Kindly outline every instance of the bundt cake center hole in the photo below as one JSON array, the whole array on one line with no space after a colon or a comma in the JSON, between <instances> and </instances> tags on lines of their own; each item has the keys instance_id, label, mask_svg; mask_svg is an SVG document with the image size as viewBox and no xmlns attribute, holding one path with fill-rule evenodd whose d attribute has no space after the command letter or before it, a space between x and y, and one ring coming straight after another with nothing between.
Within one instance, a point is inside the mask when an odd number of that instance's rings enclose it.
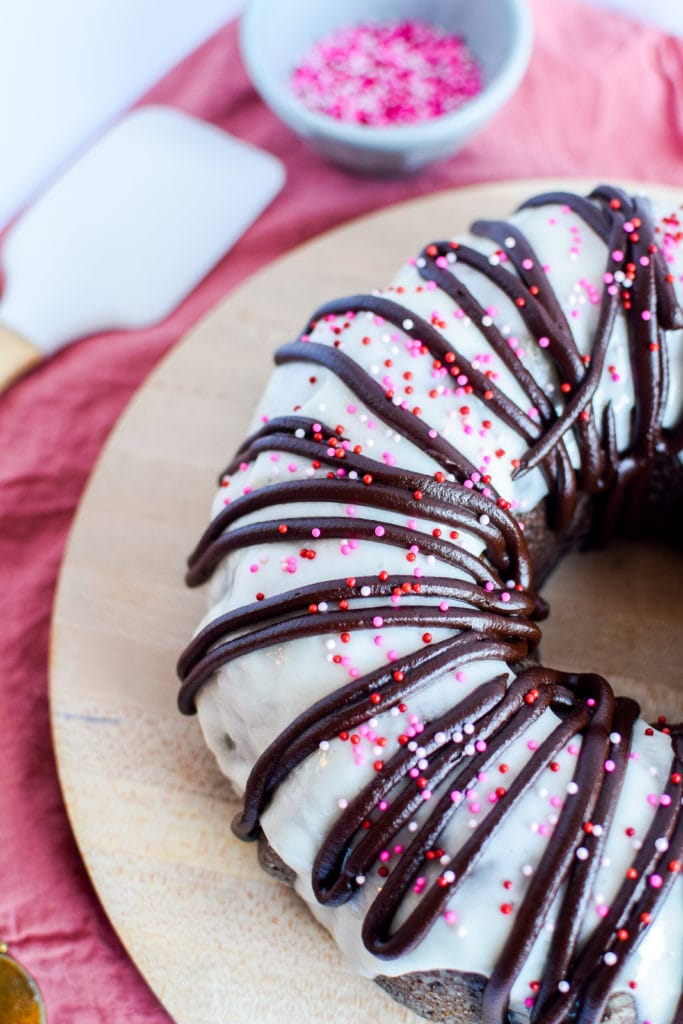
<instances>
[{"instance_id":1,"label":"bundt cake center hole","mask_svg":"<svg viewBox=\"0 0 683 1024\"><path fill-rule=\"evenodd\" d=\"M659 544L616 541L604 550L572 553L563 558L546 582L542 593L552 609L544 625L539 659L546 665L570 671L598 672L608 679L616 692L635 697L642 705L644 717L652 720L663 714L671 721L681 721L683 715L683 552Z\"/></svg>"}]
</instances>

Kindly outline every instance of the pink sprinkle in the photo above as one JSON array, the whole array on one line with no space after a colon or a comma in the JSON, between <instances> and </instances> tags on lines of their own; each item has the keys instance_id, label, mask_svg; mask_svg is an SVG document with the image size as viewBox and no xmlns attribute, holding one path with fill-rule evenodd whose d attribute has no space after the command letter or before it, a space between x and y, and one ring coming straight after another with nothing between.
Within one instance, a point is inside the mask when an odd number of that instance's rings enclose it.
<instances>
[{"instance_id":1,"label":"pink sprinkle","mask_svg":"<svg viewBox=\"0 0 683 1024\"><path fill-rule=\"evenodd\" d=\"M385 534L385 529L383 526L379 525L375 528L374 532L377 537L383 537Z\"/></svg>"},{"instance_id":2,"label":"pink sprinkle","mask_svg":"<svg viewBox=\"0 0 683 1024\"><path fill-rule=\"evenodd\" d=\"M451 910L447 910L444 914L444 918L445 922L449 925L454 925L457 921L457 915L455 911Z\"/></svg>"},{"instance_id":3,"label":"pink sprinkle","mask_svg":"<svg viewBox=\"0 0 683 1024\"><path fill-rule=\"evenodd\" d=\"M641 317L643 321L648 321L651 319L651 315L650 311L644 309L641 313Z\"/></svg>"},{"instance_id":4,"label":"pink sprinkle","mask_svg":"<svg viewBox=\"0 0 683 1024\"><path fill-rule=\"evenodd\" d=\"M615 762L611 759L607 759L604 764L604 769L607 773L611 773L615 771L616 766Z\"/></svg>"},{"instance_id":5,"label":"pink sprinkle","mask_svg":"<svg viewBox=\"0 0 683 1024\"><path fill-rule=\"evenodd\" d=\"M543 348L547 348L550 343L549 338L545 336L541 336L543 337L539 337L538 342L539 346Z\"/></svg>"},{"instance_id":6,"label":"pink sprinkle","mask_svg":"<svg viewBox=\"0 0 683 1024\"><path fill-rule=\"evenodd\" d=\"M624 252L616 248L612 253L612 259L616 262L621 262L624 257Z\"/></svg>"},{"instance_id":7,"label":"pink sprinkle","mask_svg":"<svg viewBox=\"0 0 683 1024\"><path fill-rule=\"evenodd\" d=\"M321 532L319 528L313 528L311 531L311 535L315 538L319 538L321 534Z\"/></svg>"},{"instance_id":8,"label":"pink sprinkle","mask_svg":"<svg viewBox=\"0 0 683 1024\"><path fill-rule=\"evenodd\" d=\"M313 45L294 72L291 81L292 91L308 108L340 120L362 125L391 126L428 120L453 111L482 90L482 79L480 69L461 38L450 35L430 24L407 20L386 24L368 22L339 30L329 37Z\"/></svg>"},{"instance_id":9,"label":"pink sprinkle","mask_svg":"<svg viewBox=\"0 0 683 1024\"><path fill-rule=\"evenodd\" d=\"M663 883L663 879L661 875L657 874L652 874L649 878L649 882L650 886L657 889L662 887Z\"/></svg>"}]
</instances>

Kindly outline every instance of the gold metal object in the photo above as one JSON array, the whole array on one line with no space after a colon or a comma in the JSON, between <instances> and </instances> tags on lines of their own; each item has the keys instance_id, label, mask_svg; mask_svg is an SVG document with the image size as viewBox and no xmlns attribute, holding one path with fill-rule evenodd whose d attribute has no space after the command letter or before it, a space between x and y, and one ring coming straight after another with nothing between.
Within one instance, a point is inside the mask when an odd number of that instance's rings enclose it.
<instances>
[{"instance_id":1,"label":"gold metal object","mask_svg":"<svg viewBox=\"0 0 683 1024\"><path fill-rule=\"evenodd\" d=\"M29 972L10 955L6 944L0 939L0 1024L46 1024L46 1015L43 997L37 984Z\"/></svg>"}]
</instances>

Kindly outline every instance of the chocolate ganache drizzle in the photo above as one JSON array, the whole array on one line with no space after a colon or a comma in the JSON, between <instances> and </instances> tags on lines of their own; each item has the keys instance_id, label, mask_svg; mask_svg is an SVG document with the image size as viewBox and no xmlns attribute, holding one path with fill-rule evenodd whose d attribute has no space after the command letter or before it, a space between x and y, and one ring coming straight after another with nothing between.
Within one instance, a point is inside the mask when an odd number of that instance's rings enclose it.
<instances>
[{"instance_id":1,"label":"chocolate ganache drizzle","mask_svg":"<svg viewBox=\"0 0 683 1024\"><path fill-rule=\"evenodd\" d=\"M312 885L319 904L336 907L354 898L389 848L401 849L390 868L379 866L378 886L361 927L364 945L380 961L400 957L424 939L508 820L568 744L576 743L578 754L565 800L484 990L484 1024L506 1022L512 989L551 909L556 920L542 976L528 1011L531 1022L593 1024L601 1020L614 984L615 969L635 951L677 880L683 858L683 729L672 726L669 775L647 830L608 908L585 937L596 877L623 788L639 711L633 699L617 698L601 676L565 674L531 663L546 606L537 594L524 531L512 504L457 447L343 351L343 345L317 340L314 327L369 314L400 332L445 378L454 378L524 443L512 479L538 468L544 477L547 515L554 530L570 532L581 496L589 496L595 533L610 534L625 523L638 526L654 460L679 456L683 428L663 426L670 380L666 332L683 327L683 320L647 202L603 185L587 199L561 192L537 196L522 207L567 206L605 245L604 286L589 354L581 353L569 321L530 242L512 222L476 221L471 232L506 253L503 262L460 242L444 241L427 245L414 264L425 286L451 299L476 326L485 345L513 374L528 403L513 400L482 366L452 346L436 317L427 320L393 297L357 294L319 308L301 338L277 351L276 364L303 363L332 373L367 411L433 460L433 475L374 459L355 445L351 431L294 413L270 419L246 440L220 479L272 452L291 457L315 470L308 478L270 483L234 499L215 516L189 560L188 585L205 582L228 554L283 543L301 545L302 558L314 557L313 540L363 541L430 557L430 570L418 577L394 571L323 579L247 603L217 616L196 635L179 660L180 710L192 714L199 689L223 666L245 655L306 637L347 636L382 626L424 629L423 645L326 693L286 726L257 758L246 785L243 812L232 825L238 837L254 840L261 834L260 819L281 783L323 745L398 707L438 678L476 662L508 663L513 673L497 672L424 725L416 742L406 732L375 766L373 777L343 806L323 840L313 866ZM459 848L443 861L443 834L506 751L549 711L555 723ZM562 402L552 400L471 288L472 272L484 278L514 305L531 337L539 339L561 385ZM634 401L628 445L619 448L612 403L596 403L616 319L626 322ZM351 519L338 510L350 502L364 511ZM414 517L414 527L401 525L396 514ZM683 996L672 1021L683 1024ZM430 629L449 632L432 642Z\"/></svg>"}]
</instances>

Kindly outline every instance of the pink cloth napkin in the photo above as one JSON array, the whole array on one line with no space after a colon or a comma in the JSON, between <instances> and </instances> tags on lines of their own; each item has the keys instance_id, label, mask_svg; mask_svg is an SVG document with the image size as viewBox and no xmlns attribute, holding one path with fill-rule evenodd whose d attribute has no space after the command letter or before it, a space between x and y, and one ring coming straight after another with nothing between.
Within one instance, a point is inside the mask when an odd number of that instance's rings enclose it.
<instances>
[{"instance_id":1,"label":"pink cloth napkin","mask_svg":"<svg viewBox=\"0 0 683 1024\"><path fill-rule=\"evenodd\" d=\"M198 115L279 156L287 166L288 184L274 204L171 318L152 330L80 341L25 378L0 399L0 567L0 699L2 739L0 774L0 936L37 977L46 998L50 1024L161 1024L169 1019L123 950L93 892L70 831L55 773L47 700L47 665L51 608L59 564L79 496L108 431L150 369L177 339L241 279L294 245L346 219L405 198L463 184L511 177L580 175L598 179L627 178L683 184L683 43L644 26L565 0L534 0L537 42L529 72L513 100L462 153L410 180L387 182L353 178L323 163L260 104L239 62L234 24L226 27L157 85L145 100L172 105Z\"/></svg>"}]
</instances>

